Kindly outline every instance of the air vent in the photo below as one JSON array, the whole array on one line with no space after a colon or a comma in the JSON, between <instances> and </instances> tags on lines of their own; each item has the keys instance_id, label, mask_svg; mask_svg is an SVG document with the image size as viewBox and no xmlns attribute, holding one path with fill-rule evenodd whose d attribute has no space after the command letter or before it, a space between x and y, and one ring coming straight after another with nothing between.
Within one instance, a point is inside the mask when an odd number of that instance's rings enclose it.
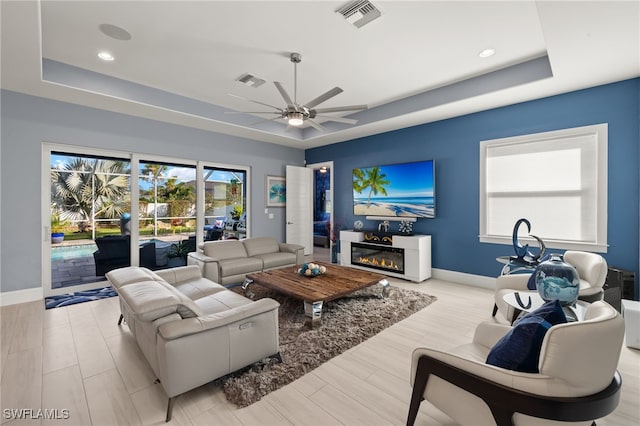
<instances>
[{"instance_id":1,"label":"air vent","mask_svg":"<svg viewBox=\"0 0 640 426\"><path fill-rule=\"evenodd\" d=\"M380 11L371 3L367 0L357 0L346 5L335 11L344 16L346 20L358 28L360 28L370 22L381 16Z\"/></svg>"},{"instance_id":2,"label":"air vent","mask_svg":"<svg viewBox=\"0 0 640 426\"><path fill-rule=\"evenodd\" d=\"M246 85L256 88L265 83L265 80L256 77L250 74L246 73L236 79L236 82L237 81Z\"/></svg>"}]
</instances>

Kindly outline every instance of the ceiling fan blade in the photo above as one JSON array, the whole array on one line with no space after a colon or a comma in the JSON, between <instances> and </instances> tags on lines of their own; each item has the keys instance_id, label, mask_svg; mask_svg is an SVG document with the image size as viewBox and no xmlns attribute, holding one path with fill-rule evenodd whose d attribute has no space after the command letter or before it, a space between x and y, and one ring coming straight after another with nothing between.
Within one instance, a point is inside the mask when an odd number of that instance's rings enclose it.
<instances>
[{"instance_id":1,"label":"ceiling fan blade","mask_svg":"<svg viewBox=\"0 0 640 426\"><path fill-rule=\"evenodd\" d=\"M274 84L278 90L288 106L292 105L296 105L294 103L280 82L274 81Z\"/></svg>"},{"instance_id":2,"label":"ceiling fan blade","mask_svg":"<svg viewBox=\"0 0 640 426\"><path fill-rule=\"evenodd\" d=\"M345 106L329 108L323 108L314 110L316 114L330 113L333 112L351 111L364 110L368 109L368 105L353 105L349 106Z\"/></svg>"},{"instance_id":3,"label":"ceiling fan blade","mask_svg":"<svg viewBox=\"0 0 640 426\"><path fill-rule=\"evenodd\" d=\"M325 131L325 128L318 123L311 119L306 119L308 120L304 120L307 122L318 131L323 132Z\"/></svg>"},{"instance_id":4,"label":"ceiling fan blade","mask_svg":"<svg viewBox=\"0 0 640 426\"><path fill-rule=\"evenodd\" d=\"M303 105L310 109L317 105L318 105L339 94L343 92L342 88L337 87L332 88L328 91L307 103Z\"/></svg>"},{"instance_id":5,"label":"ceiling fan blade","mask_svg":"<svg viewBox=\"0 0 640 426\"><path fill-rule=\"evenodd\" d=\"M274 121L282 117L273 117L275 118L265 119L259 120L250 124L246 125L249 127L250 127L254 126L263 122L270 121Z\"/></svg>"},{"instance_id":6,"label":"ceiling fan blade","mask_svg":"<svg viewBox=\"0 0 640 426\"><path fill-rule=\"evenodd\" d=\"M230 96L244 100L250 102L265 106L276 109L277 110L281 112L283 112L283 109L279 107L268 104L258 101L250 99L240 96L232 94L229 94L229 97Z\"/></svg>"},{"instance_id":7,"label":"ceiling fan blade","mask_svg":"<svg viewBox=\"0 0 640 426\"><path fill-rule=\"evenodd\" d=\"M272 112L264 111L224 111L225 114L276 114L281 115L282 113L278 111L270 111Z\"/></svg>"},{"instance_id":8,"label":"ceiling fan blade","mask_svg":"<svg viewBox=\"0 0 640 426\"><path fill-rule=\"evenodd\" d=\"M341 117L337 117L325 115L316 115L316 117L318 117L326 119L327 121L331 121L349 124L355 124L359 121L358 120L347 118Z\"/></svg>"}]
</instances>

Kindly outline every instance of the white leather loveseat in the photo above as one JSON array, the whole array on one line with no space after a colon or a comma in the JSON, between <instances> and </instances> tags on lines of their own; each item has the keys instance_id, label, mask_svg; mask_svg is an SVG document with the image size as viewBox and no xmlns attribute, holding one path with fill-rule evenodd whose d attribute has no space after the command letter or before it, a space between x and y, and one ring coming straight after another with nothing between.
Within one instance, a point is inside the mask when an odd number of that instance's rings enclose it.
<instances>
[{"instance_id":1,"label":"white leather loveseat","mask_svg":"<svg viewBox=\"0 0 640 426\"><path fill-rule=\"evenodd\" d=\"M270 298L252 301L201 276L198 266L186 266L156 272L140 267L127 267L110 271L106 276L119 295L122 314L119 323L124 319L169 398L166 420L170 421L175 397L220 377L268 357L279 358L278 303Z\"/></svg>"},{"instance_id":2,"label":"white leather loveseat","mask_svg":"<svg viewBox=\"0 0 640 426\"><path fill-rule=\"evenodd\" d=\"M294 244L278 243L275 239L268 237L260 237L241 240L230 240L208 241L201 245L198 250L189 254L187 259L188 265L197 265L200 269L202 276L223 285L238 283L244 280L246 274L258 272L269 269L298 265L304 263L304 247Z\"/></svg>"}]
</instances>

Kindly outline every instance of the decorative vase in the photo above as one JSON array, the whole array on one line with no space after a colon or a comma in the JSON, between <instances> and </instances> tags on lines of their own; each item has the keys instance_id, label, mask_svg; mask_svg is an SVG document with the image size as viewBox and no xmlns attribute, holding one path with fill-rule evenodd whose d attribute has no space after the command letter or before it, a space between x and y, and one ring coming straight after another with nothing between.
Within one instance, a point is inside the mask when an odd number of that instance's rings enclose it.
<instances>
[{"instance_id":1,"label":"decorative vase","mask_svg":"<svg viewBox=\"0 0 640 426\"><path fill-rule=\"evenodd\" d=\"M541 298L546 301L558 300L562 306L567 306L572 305L577 301L580 283L579 276L575 268L571 265L565 262L560 254L555 253L550 255L549 259L539 264L536 268L534 274L536 287Z\"/></svg>"},{"instance_id":2,"label":"decorative vase","mask_svg":"<svg viewBox=\"0 0 640 426\"><path fill-rule=\"evenodd\" d=\"M58 244L63 242L64 238L64 233L56 232L52 232L51 235L51 243L54 244Z\"/></svg>"}]
</instances>

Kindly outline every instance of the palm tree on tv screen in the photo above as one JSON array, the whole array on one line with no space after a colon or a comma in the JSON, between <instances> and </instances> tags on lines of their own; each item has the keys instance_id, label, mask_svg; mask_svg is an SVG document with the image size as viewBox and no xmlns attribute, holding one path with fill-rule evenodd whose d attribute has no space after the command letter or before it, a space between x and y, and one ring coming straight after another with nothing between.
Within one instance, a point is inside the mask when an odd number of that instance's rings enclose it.
<instances>
[{"instance_id":1,"label":"palm tree on tv screen","mask_svg":"<svg viewBox=\"0 0 640 426\"><path fill-rule=\"evenodd\" d=\"M374 167L369 169L354 169L354 175L353 188L356 192L361 193L368 188L369 192L367 202L367 207L370 207L371 203L371 196L381 194L386 196L387 192L385 186L390 185L391 182L386 178L386 174L382 173L380 167Z\"/></svg>"}]
</instances>

